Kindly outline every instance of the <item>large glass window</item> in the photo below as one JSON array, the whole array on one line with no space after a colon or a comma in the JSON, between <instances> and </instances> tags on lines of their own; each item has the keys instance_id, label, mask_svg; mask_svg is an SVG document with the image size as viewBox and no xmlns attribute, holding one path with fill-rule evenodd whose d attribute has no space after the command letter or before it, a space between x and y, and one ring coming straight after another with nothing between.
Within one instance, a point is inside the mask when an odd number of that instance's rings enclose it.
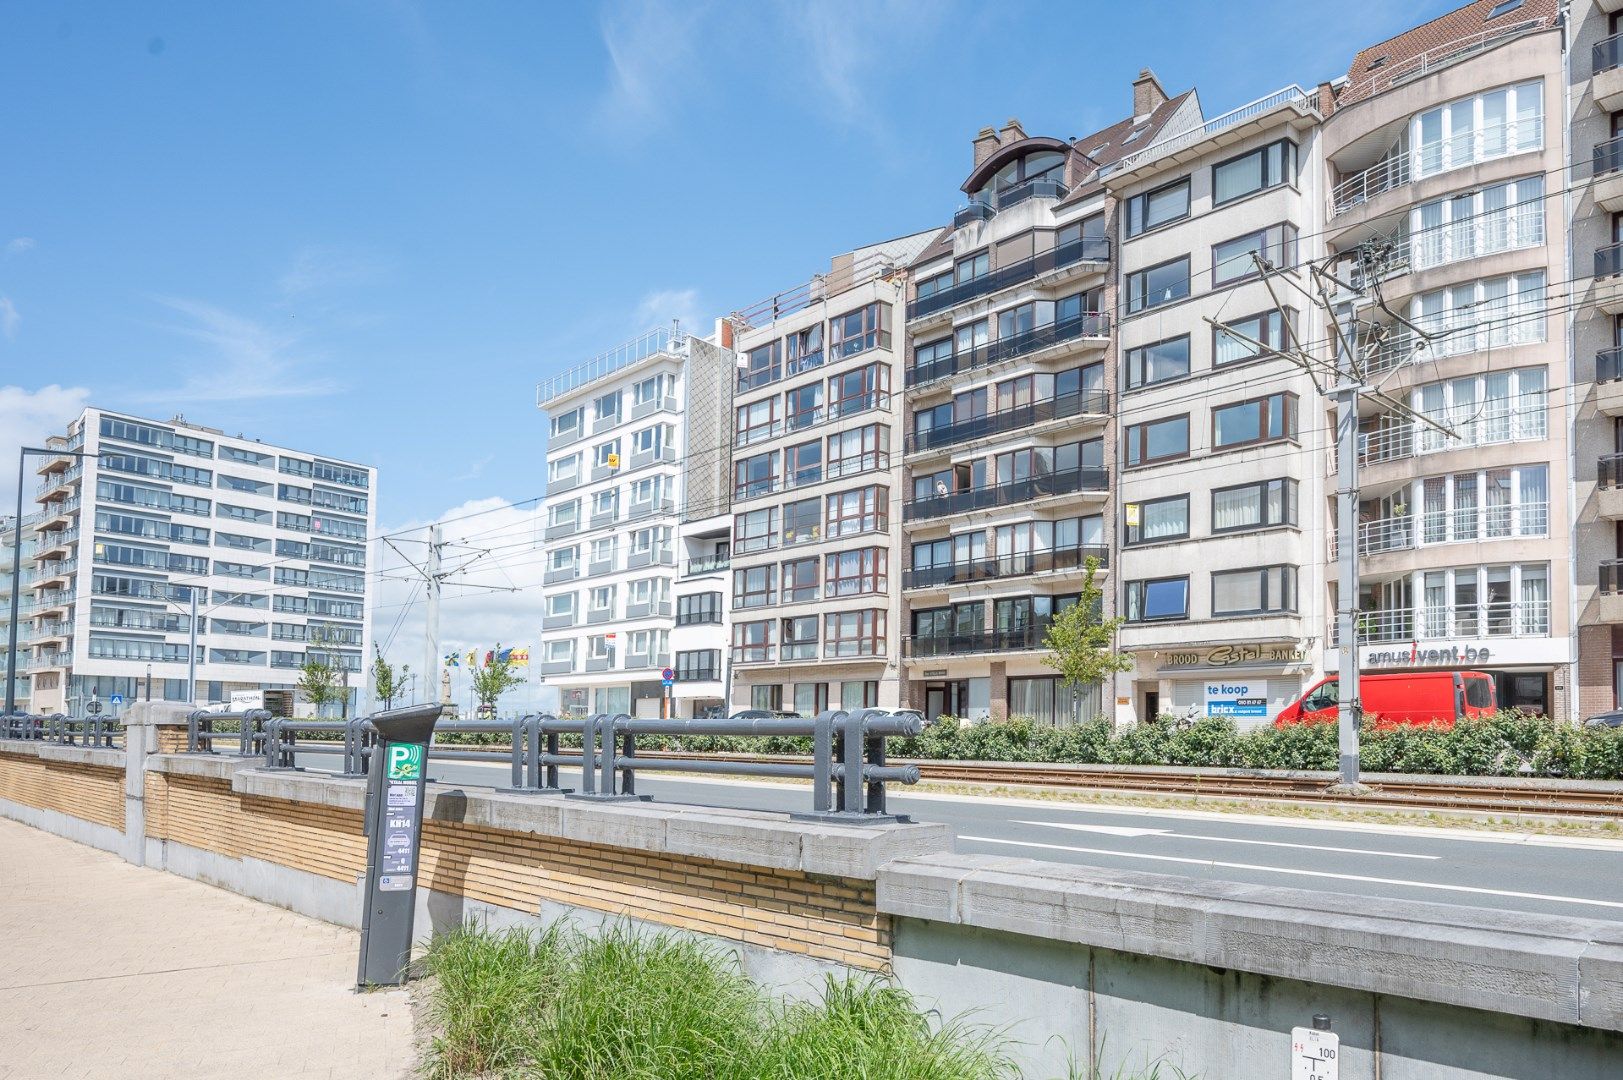
<instances>
[{"instance_id":1,"label":"large glass window","mask_svg":"<svg viewBox=\"0 0 1623 1080\"><path fill-rule=\"evenodd\" d=\"M1435 420L1452 431L1452 436L1427 424L1414 422L1410 439L1417 453L1429 453L1467 446L1543 439L1547 437L1546 371L1541 366L1493 372L1423 385L1412 391L1410 404L1419 414Z\"/></svg>"},{"instance_id":2,"label":"large glass window","mask_svg":"<svg viewBox=\"0 0 1623 1080\"><path fill-rule=\"evenodd\" d=\"M883 593L886 588L887 551L882 548L864 548L825 556L825 597L842 597Z\"/></svg>"},{"instance_id":3,"label":"large glass window","mask_svg":"<svg viewBox=\"0 0 1623 1080\"><path fill-rule=\"evenodd\" d=\"M1127 582L1126 591L1126 618L1131 622L1138 622L1188 618L1189 577L1183 576Z\"/></svg>"},{"instance_id":4,"label":"large glass window","mask_svg":"<svg viewBox=\"0 0 1623 1080\"><path fill-rule=\"evenodd\" d=\"M825 618L825 652L827 657L885 656L885 632L886 614L883 610L866 609L858 611L827 614Z\"/></svg>"},{"instance_id":5,"label":"large glass window","mask_svg":"<svg viewBox=\"0 0 1623 1080\"><path fill-rule=\"evenodd\" d=\"M735 461L735 476L734 499L746 499L770 493L776 489L779 481L778 470L779 452L773 451Z\"/></svg>"},{"instance_id":6,"label":"large glass window","mask_svg":"<svg viewBox=\"0 0 1623 1080\"><path fill-rule=\"evenodd\" d=\"M1279 352L1287 346L1286 324L1278 308L1223 324L1225 328L1214 327L1213 365L1220 366L1247 361ZM1292 309L1285 309L1290 318L1289 327L1294 330L1296 324L1296 312Z\"/></svg>"},{"instance_id":7,"label":"large glass window","mask_svg":"<svg viewBox=\"0 0 1623 1080\"><path fill-rule=\"evenodd\" d=\"M1214 205L1218 205L1258 191L1294 181L1296 170L1296 147L1293 141L1281 140L1218 164L1212 169Z\"/></svg>"},{"instance_id":8,"label":"large glass window","mask_svg":"<svg viewBox=\"0 0 1623 1080\"><path fill-rule=\"evenodd\" d=\"M735 515L733 550L738 553L746 553L771 549L777 544L778 507L770 507Z\"/></svg>"},{"instance_id":9,"label":"large glass window","mask_svg":"<svg viewBox=\"0 0 1623 1080\"><path fill-rule=\"evenodd\" d=\"M826 509L829 538L875 531L886 527L888 519L888 506L889 488L880 486L870 486L855 490L828 495Z\"/></svg>"},{"instance_id":10,"label":"large glass window","mask_svg":"<svg viewBox=\"0 0 1623 1080\"><path fill-rule=\"evenodd\" d=\"M1190 374L1190 339L1188 335L1181 336L1127 350L1125 368L1125 383L1128 389L1184 378Z\"/></svg>"},{"instance_id":11,"label":"large glass window","mask_svg":"<svg viewBox=\"0 0 1623 1080\"><path fill-rule=\"evenodd\" d=\"M819 500L813 497L784 505L782 513L783 533L783 541L786 546L820 540L820 509Z\"/></svg>"},{"instance_id":12,"label":"large glass window","mask_svg":"<svg viewBox=\"0 0 1623 1080\"><path fill-rule=\"evenodd\" d=\"M1212 490L1212 531L1216 533L1297 524L1297 480L1283 478Z\"/></svg>"},{"instance_id":13,"label":"large glass window","mask_svg":"<svg viewBox=\"0 0 1623 1080\"><path fill-rule=\"evenodd\" d=\"M1190 212L1190 180L1186 177L1152 191L1129 198L1127 205L1127 236L1132 237L1165 224L1188 217Z\"/></svg>"},{"instance_id":14,"label":"large glass window","mask_svg":"<svg viewBox=\"0 0 1623 1080\"><path fill-rule=\"evenodd\" d=\"M1409 211L1409 262L1412 269L1419 270L1498 252L1544 244L1545 237L1543 205L1544 177L1534 176L1433 200Z\"/></svg>"},{"instance_id":15,"label":"large glass window","mask_svg":"<svg viewBox=\"0 0 1623 1080\"><path fill-rule=\"evenodd\" d=\"M1189 452L1189 428L1187 414L1146 423L1128 426L1125 433L1126 465L1133 466L1187 456Z\"/></svg>"},{"instance_id":16,"label":"large glass window","mask_svg":"<svg viewBox=\"0 0 1623 1080\"><path fill-rule=\"evenodd\" d=\"M1542 82L1534 81L1487 92L1420 113L1412 119L1409 133L1411 172L1416 179L1514 153L1537 149L1542 146L1543 124Z\"/></svg>"},{"instance_id":17,"label":"large glass window","mask_svg":"<svg viewBox=\"0 0 1623 1080\"><path fill-rule=\"evenodd\" d=\"M1216 572L1212 573L1212 615L1217 616L1287 612L1296 611L1296 566L1271 566L1250 569Z\"/></svg>"},{"instance_id":18,"label":"large glass window","mask_svg":"<svg viewBox=\"0 0 1623 1080\"><path fill-rule=\"evenodd\" d=\"M1189 495L1171 497L1130 504L1125 507L1126 543L1130 545L1185 538L1189 535Z\"/></svg>"},{"instance_id":19,"label":"large glass window","mask_svg":"<svg viewBox=\"0 0 1623 1080\"><path fill-rule=\"evenodd\" d=\"M1283 438L1293 438L1296 433L1296 397L1292 394L1275 394L1267 397L1213 409L1213 449L1221 449Z\"/></svg>"},{"instance_id":20,"label":"large glass window","mask_svg":"<svg viewBox=\"0 0 1623 1080\"><path fill-rule=\"evenodd\" d=\"M1481 351L1492 348L1545 341L1546 305L1545 271L1539 270L1469 282L1415 296L1410 305L1411 322L1431 337L1421 345L1424 356L1441 357Z\"/></svg>"},{"instance_id":21,"label":"large glass window","mask_svg":"<svg viewBox=\"0 0 1623 1080\"><path fill-rule=\"evenodd\" d=\"M769 564L734 571L733 609L743 609L768 606L776 603L775 568Z\"/></svg>"},{"instance_id":22,"label":"large glass window","mask_svg":"<svg viewBox=\"0 0 1623 1080\"><path fill-rule=\"evenodd\" d=\"M890 305L882 303L874 303L831 320L831 354L836 359L852 356L867 350L890 347Z\"/></svg>"},{"instance_id":23,"label":"large glass window","mask_svg":"<svg viewBox=\"0 0 1623 1080\"><path fill-rule=\"evenodd\" d=\"M1128 277L1128 312L1133 313L1186 298L1190 292L1190 261L1188 255L1173 260L1130 273Z\"/></svg>"},{"instance_id":24,"label":"large glass window","mask_svg":"<svg viewBox=\"0 0 1623 1080\"><path fill-rule=\"evenodd\" d=\"M1288 269L1295 264L1297 232L1295 225L1283 223L1212 245L1212 283L1214 288L1261 275L1262 271L1258 265L1258 257L1267 267Z\"/></svg>"},{"instance_id":25,"label":"large glass window","mask_svg":"<svg viewBox=\"0 0 1623 1080\"><path fill-rule=\"evenodd\" d=\"M782 591L782 599L784 603L802 602L818 599L818 559L811 557L784 562L781 567Z\"/></svg>"},{"instance_id":26,"label":"large glass window","mask_svg":"<svg viewBox=\"0 0 1623 1080\"><path fill-rule=\"evenodd\" d=\"M1102 715L1103 702L1100 685L1073 686L1054 676L1010 677L1007 681L1008 715L1029 718L1039 724L1053 726L1081 723Z\"/></svg>"}]
</instances>

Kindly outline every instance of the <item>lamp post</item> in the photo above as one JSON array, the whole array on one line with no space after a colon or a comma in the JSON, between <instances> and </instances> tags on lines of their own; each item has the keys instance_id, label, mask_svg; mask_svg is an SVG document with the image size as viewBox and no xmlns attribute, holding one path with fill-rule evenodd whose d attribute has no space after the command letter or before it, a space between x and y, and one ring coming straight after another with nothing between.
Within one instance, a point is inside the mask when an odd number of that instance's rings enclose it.
<instances>
[{"instance_id":1,"label":"lamp post","mask_svg":"<svg viewBox=\"0 0 1623 1080\"><path fill-rule=\"evenodd\" d=\"M77 458L100 457L94 453L23 446L19 452L18 479L15 525L13 541L12 591L10 601L10 621L8 629L8 646L4 713L0 715L16 714L16 674L20 604L21 560L20 554L22 533L24 469L27 456L64 456Z\"/></svg>"}]
</instances>

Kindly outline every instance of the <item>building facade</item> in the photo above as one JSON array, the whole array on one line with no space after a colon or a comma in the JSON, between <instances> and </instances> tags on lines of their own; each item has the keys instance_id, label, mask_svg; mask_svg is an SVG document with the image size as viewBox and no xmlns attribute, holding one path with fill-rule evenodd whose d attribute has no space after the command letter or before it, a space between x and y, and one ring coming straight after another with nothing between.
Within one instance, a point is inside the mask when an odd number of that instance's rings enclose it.
<instances>
[{"instance_id":1,"label":"building facade","mask_svg":"<svg viewBox=\"0 0 1623 1080\"><path fill-rule=\"evenodd\" d=\"M656 330L538 386L538 406L549 418L540 674L559 690L561 712L571 715L605 712L658 717L666 708L662 671L672 667L679 552L677 532L690 499L698 506L716 501L726 466L722 427L733 364L729 350L676 331ZM682 694L689 707L700 698Z\"/></svg>"},{"instance_id":2,"label":"building facade","mask_svg":"<svg viewBox=\"0 0 1623 1080\"><path fill-rule=\"evenodd\" d=\"M32 708L81 715L89 702L134 701L138 695L173 701L192 699L199 703L227 702L233 691L291 690L308 653L316 650L353 680L352 698L362 685L362 660L370 646L368 544L374 534L376 473L371 467L264 443L175 419L163 423L91 407L46 445L64 454L40 459L38 471L32 682Z\"/></svg>"},{"instance_id":3,"label":"building facade","mask_svg":"<svg viewBox=\"0 0 1623 1080\"><path fill-rule=\"evenodd\" d=\"M936 233L930 231L863 248L834 258L829 274L732 316L739 361L733 402L730 583L732 706L813 715L823 709L894 706L901 700L901 669L896 630L900 616L899 501L904 320L903 269Z\"/></svg>"},{"instance_id":4,"label":"building facade","mask_svg":"<svg viewBox=\"0 0 1623 1080\"><path fill-rule=\"evenodd\" d=\"M0 519L0 672L15 670L14 697L18 710L30 712L30 674L34 628L34 601L32 586L36 572L37 554L36 517L24 516L19 538L17 519L11 515ZM11 609L14 590L17 597L18 610L17 629L17 658L14 666L9 664ZM0 685L0 711L4 708L4 687Z\"/></svg>"}]
</instances>

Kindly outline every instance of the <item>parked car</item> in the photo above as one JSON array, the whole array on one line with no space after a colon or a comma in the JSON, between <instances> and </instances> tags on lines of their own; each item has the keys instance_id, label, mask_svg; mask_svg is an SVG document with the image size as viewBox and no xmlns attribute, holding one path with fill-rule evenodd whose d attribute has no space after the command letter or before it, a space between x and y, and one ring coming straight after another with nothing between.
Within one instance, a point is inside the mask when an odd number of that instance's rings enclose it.
<instances>
[{"instance_id":1,"label":"parked car","mask_svg":"<svg viewBox=\"0 0 1623 1080\"><path fill-rule=\"evenodd\" d=\"M1374 721L1378 728L1407 724L1432 724L1450 728L1459 719L1493 714L1497 709L1495 685L1491 675L1470 670L1361 675L1358 683L1363 714ZM1298 700L1285 708L1275 719L1276 728L1303 723L1333 722L1337 719L1338 679L1332 676L1313 685Z\"/></svg>"},{"instance_id":2,"label":"parked car","mask_svg":"<svg viewBox=\"0 0 1623 1080\"><path fill-rule=\"evenodd\" d=\"M1623 727L1623 709L1616 709L1592 715L1585 720L1584 725L1595 727Z\"/></svg>"},{"instance_id":3,"label":"parked car","mask_svg":"<svg viewBox=\"0 0 1623 1080\"><path fill-rule=\"evenodd\" d=\"M759 709L744 709L733 713L727 718L737 720L749 720L793 718L800 718L800 714L790 711Z\"/></svg>"}]
</instances>

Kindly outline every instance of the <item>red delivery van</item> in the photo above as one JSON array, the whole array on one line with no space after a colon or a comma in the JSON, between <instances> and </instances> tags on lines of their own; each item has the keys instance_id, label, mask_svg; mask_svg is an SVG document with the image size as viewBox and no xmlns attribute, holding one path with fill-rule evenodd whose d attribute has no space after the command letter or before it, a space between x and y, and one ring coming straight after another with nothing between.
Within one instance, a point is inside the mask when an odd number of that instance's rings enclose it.
<instances>
[{"instance_id":1,"label":"red delivery van","mask_svg":"<svg viewBox=\"0 0 1623 1080\"><path fill-rule=\"evenodd\" d=\"M1497 708L1494 679L1488 674L1471 671L1440 671L1397 674L1363 674L1359 681L1363 714L1381 727L1402 724L1434 724L1450 728L1457 719L1492 714ZM1337 717L1338 679L1332 676L1317 683L1276 717L1274 726L1335 721Z\"/></svg>"}]
</instances>

